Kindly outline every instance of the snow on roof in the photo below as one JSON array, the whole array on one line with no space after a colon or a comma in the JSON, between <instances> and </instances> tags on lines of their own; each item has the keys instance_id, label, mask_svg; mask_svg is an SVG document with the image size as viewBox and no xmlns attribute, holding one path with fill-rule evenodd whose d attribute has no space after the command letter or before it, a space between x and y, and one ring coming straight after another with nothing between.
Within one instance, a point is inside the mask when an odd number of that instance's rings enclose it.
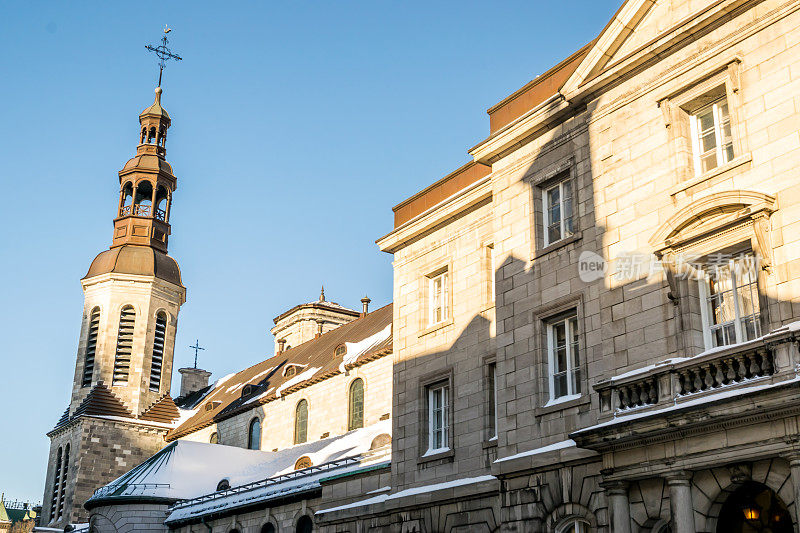
<instances>
[{"instance_id":1,"label":"snow on roof","mask_svg":"<svg viewBox=\"0 0 800 533\"><path fill-rule=\"evenodd\" d=\"M339 371L344 372L347 365L354 363L359 357L375 346L391 337L392 331L391 322L382 330L358 342L345 342L346 352L339 366Z\"/></svg>"},{"instance_id":2,"label":"snow on roof","mask_svg":"<svg viewBox=\"0 0 800 533\"><path fill-rule=\"evenodd\" d=\"M321 510L316 513L317 515L347 509L363 506L373 505L391 500L409 496L428 493L440 490L479 483L498 479L490 474L476 477L465 478L407 489L393 494L374 496L374 497L344 505Z\"/></svg>"},{"instance_id":3,"label":"snow on roof","mask_svg":"<svg viewBox=\"0 0 800 533\"><path fill-rule=\"evenodd\" d=\"M172 443L135 468L95 492L89 502L97 503L108 499L137 497L160 498L173 501L195 498L215 492L219 482L225 478L234 487L293 472L296 461L303 456L308 456L314 465L356 456L368 452L375 437L382 434L391 434L390 419L373 425L323 440L298 445L276 452L266 452L216 444L179 440Z\"/></svg>"},{"instance_id":4,"label":"snow on roof","mask_svg":"<svg viewBox=\"0 0 800 533\"><path fill-rule=\"evenodd\" d=\"M298 389L339 374L343 356L336 354L336 347L349 343L354 346L346 356L356 357L349 363L349 367L368 363L391 353L392 348L391 327L393 305L389 304L322 335L258 363L237 373L218 380L212 388L206 392L202 400L192 404L193 411L189 413L182 412L180 423L168 433L167 440L172 441L225 419L247 411L291 393ZM299 368L318 369L313 374L308 370L293 376L286 376L282 370L292 365ZM246 395L241 394L247 384L253 385ZM209 402L214 402L212 409L202 408Z\"/></svg>"},{"instance_id":5,"label":"snow on roof","mask_svg":"<svg viewBox=\"0 0 800 533\"><path fill-rule=\"evenodd\" d=\"M383 450L379 453L370 453L373 440L379 435L391 433L391 420L386 420L373 425L320 441L298 445L276 452L255 452L268 455L269 459L262 463L245 467L241 474L224 476L229 480L231 489L217 492L216 485L223 477L218 476L204 482L206 487L213 485L210 490L196 491L172 508L166 522L178 522L211 513L216 513L280 496L319 488L321 479L370 466L388 463L390 450ZM298 459L304 456L309 457L313 467L295 471L295 465Z\"/></svg>"}]
</instances>

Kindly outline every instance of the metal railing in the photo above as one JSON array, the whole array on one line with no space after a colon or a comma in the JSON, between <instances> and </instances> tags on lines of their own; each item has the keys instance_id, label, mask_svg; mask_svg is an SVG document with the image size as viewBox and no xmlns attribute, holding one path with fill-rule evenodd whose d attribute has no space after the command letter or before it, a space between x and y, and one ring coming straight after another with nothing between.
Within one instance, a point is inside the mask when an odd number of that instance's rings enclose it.
<instances>
[{"instance_id":1,"label":"metal railing","mask_svg":"<svg viewBox=\"0 0 800 533\"><path fill-rule=\"evenodd\" d=\"M159 489L167 489L171 488L170 484L162 483L134 483L130 484L108 485L95 490L93 497L126 496L144 495L146 492Z\"/></svg>"}]
</instances>

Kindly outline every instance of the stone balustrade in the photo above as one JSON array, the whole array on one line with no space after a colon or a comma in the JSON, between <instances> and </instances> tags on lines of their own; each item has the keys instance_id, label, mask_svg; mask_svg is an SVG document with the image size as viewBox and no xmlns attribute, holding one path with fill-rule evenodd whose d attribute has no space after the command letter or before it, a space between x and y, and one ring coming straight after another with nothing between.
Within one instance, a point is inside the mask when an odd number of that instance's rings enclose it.
<instances>
[{"instance_id":1,"label":"stone balustrade","mask_svg":"<svg viewBox=\"0 0 800 533\"><path fill-rule=\"evenodd\" d=\"M599 382L593 387L600 395L601 418L637 410L665 407L731 388L747 386L755 382L779 381L795 376L800 370L800 358L792 336L779 335L771 339L760 339L746 343L707 351L695 357L670 359Z\"/></svg>"}]
</instances>

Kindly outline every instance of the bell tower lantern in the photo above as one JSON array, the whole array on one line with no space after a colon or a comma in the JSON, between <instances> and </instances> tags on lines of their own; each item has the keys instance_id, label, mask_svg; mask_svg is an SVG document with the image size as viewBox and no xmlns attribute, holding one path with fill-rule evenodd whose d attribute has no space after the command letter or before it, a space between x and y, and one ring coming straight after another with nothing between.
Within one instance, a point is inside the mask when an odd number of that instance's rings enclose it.
<instances>
[{"instance_id":1,"label":"bell tower lantern","mask_svg":"<svg viewBox=\"0 0 800 533\"><path fill-rule=\"evenodd\" d=\"M118 210L114 223L113 247L129 244L147 245L166 253L170 230L169 219L172 196L177 186L176 179L169 164L165 159L167 131L171 123L169 115L161 105L162 87L157 87L155 91L155 101L139 115L140 131L136 155L128 161L119 173L120 187L120 196Z\"/></svg>"}]
</instances>

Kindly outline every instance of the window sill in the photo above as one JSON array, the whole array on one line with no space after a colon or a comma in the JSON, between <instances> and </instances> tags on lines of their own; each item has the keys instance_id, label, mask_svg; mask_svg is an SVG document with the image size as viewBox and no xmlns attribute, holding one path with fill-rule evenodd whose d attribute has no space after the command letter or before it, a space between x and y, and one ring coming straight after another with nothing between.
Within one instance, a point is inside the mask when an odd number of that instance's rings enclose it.
<instances>
[{"instance_id":1,"label":"window sill","mask_svg":"<svg viewBox=\"0 0 800 533\"><path fill-rule=\"evenodd\" d=\"M584 394L577 398L553 403L535 408L534 412L535 416L540 416L544 415L587 404L590 402L590 398L588 394Z\"/></svg>"},{"instance_id":2,"label":"window sill","mask_svg":"<svg viewBox=\"0 0 800 533\"><path fill-rule=\"evenodd\" d=\"M423 337L430 334L447 327L453 325L453 321L454 320L450 319L430 326L418 333L418 337Z\"/></svg>"},{"instance_id":3,"label":"window sill","mask_svg":"<svg viewBox=\"0 0 800 533\"><path fill-rule=\"evenodd\" d=\"M582 238L582 231L576 231L572 235L535 251L531 259L537 259L554 251L578 241Z\"/></svg>"},{"instance_id":4,"label":"window sill","mask_svg":"<svg viewBox=\"0 0 800 533\"><path fill-rule=\"evenodd\" d=\"M746 153L735 158L726 164L711 170L703 174L677 184L670 189L669 194L673 196L715 177L726 173L741 166L748 164L752 161L752 157L751 153Z\"/></svg>"},{"instance_id":5,"label":"window sill","mask_svg":"<svg viewBox=\"0 0 800 533\"><path fill-rule=\"evenodd\" d=\"M421 456L417 458L417 464L429 463L430 462L448 459L452 460L454 456L454 451L452 448L448 448L441 451L433 452L427 452Z\"/></svg>"},{"instance_id":6,"label":"window sill","mask_svg":"<svg viewBox=\"0 0 800 533\"><path fill-rule=\"evenodd\" d=\"M492 438L482 441L482 448L485 449L492 448L496 448L498 444L498 438L497 436L493 436Z\"/></svg>"}]
</instances>

